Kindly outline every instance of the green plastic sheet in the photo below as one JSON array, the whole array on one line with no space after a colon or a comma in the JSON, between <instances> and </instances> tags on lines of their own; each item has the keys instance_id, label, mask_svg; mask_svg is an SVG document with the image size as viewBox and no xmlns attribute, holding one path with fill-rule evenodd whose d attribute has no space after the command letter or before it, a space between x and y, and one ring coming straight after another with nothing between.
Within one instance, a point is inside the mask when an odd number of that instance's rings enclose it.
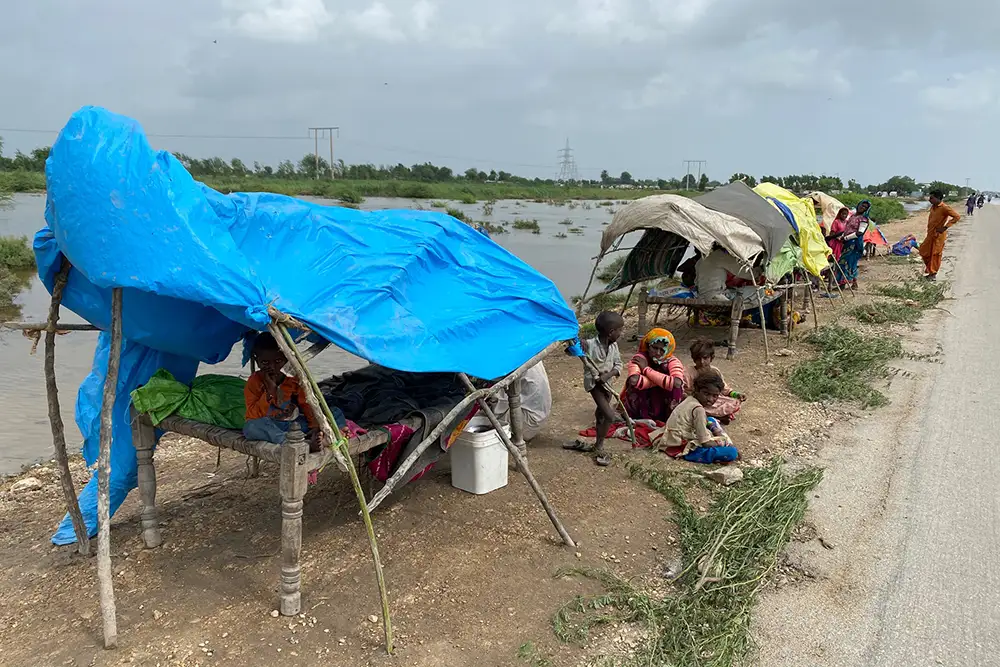
<instances>
[{"instance_id":1,"label":"green plastic sheet","mask_svg":"<svg viewBox=\"0 0 1000 667\"><path fill-rule=\"evenodd\" d=\"M244 379L236 377L210 374L195 377L190 387L176 380L170 372L160 368L145 385L134 390L131 395L133 403L138 411L148 414L156 426L166 417L176 414L181 417L202 423L233 429L242 429L245 419Z\"/></svg>"}]
</instances>

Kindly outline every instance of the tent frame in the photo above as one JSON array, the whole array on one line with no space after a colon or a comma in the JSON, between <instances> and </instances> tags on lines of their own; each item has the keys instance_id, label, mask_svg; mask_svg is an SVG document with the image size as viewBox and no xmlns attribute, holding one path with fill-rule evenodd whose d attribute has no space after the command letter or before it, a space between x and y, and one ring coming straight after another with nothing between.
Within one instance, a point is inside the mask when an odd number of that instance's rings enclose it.
<instances>
[{"instance_id":1,"label":"tent frame","mask_svg":"<svg viewBox=\"0 0 1000 667\"><path fill-rule=\"evenodd\" d=\"M333 460L350 475L368 534L382 605L383 626L387 654L393 652L393 642L388 596L370 514L401 481L412 476L412 467L421 454L440 438L449 424L475 403L491 422L516 466L531 487L565 546L576 546L528 466L520 405L520 382L524 373L553 351L574 341L555 341L505 377L485 388L477 389L465 373L456 374L469 392L423 440L370 502L366 500L351 456L385 443L387 436L377 433L348 439L341 433L306 364L306 357L330 345L324 340L303 353L296 346L287 327L310 333L308 326L270 306L268 328L284 352L314 412L325 440L323 452L311 453L302 431L292 427L284 445L247 440L240 432L170 416L154 427L150 417L131 408L133 441L137 457L137 473L141 507L139 521L145 548L157 548L163 544L155 501L156 483L154 456L157 429L196 437L211 445L244 453L255 463L261 459L279 464L279 491L282 520L281 539L280 614L294 617L301 611L301 555L303 505L309 471L322 468ZM112 289L111 345L102 401L98 464L98 535L97 568L105 649L117 647L117 623L110 555L110 501L109 486L112 408L115 400L122 339L122 288ZM0 323L0 328L19 330L35 341L45 331L45 376L50 419L61 484L81 555L89 553L90 544L70 474L64 428L59 407L54 361L56 333L67 331L98 331L94 325L57 325L62 295L71 265L64 257L53 288L47 323ZM507 392L511 432L508 437L488 401L503 391Z\"/></svg>"}]
</instances>

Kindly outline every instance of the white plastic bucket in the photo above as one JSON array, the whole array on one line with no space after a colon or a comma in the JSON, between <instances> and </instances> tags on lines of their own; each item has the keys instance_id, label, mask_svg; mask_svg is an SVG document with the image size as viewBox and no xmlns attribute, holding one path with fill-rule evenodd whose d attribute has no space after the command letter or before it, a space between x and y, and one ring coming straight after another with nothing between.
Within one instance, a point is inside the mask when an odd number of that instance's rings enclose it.
<instances>
[{"instance_id":1,"label":"white plastic bucket","mask_svg":"<svg viewBox=\"0 0 1000 667\"><path fill-rule=\"evenodd\" d=\"M454 487L474 494L485 494L508 485L508 453L502 441L485 416L477 415L469 423L450 448L451 468L451 482ZM505 432L509 435L509 426L504 426Z\"/></svg>"}]
</instances>

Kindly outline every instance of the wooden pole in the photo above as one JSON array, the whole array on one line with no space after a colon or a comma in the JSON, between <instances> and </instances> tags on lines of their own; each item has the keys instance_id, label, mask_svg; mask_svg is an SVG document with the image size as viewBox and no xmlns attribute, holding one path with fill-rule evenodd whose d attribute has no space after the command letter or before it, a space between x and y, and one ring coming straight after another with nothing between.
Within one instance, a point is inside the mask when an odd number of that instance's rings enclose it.
<instances>
[{"instance_id":1,"label":"wooden pole","mask_svg":"<svg viewBox=\"0 0 1000 667\"><path fill-rule=\"evenodd\" d=\"M769 344L767 334L767 324L763 307L763 290L758 289L758 307L763 335L763 339L765 351L765 362L769 361Z\"/></svg>"},{"instance_id":2,"label":"wooden pole","mask_svg":"<svg viewBox=\"0 0 1000 667\"><path fill-rule=\"evenodd\" d=\"M596 259L590 277L583 293L576 307L576 314L578 318L582 315L583 309L587 301L587 297L597 272L600 262L604 255L602 252Z\"/></svg>"},{"instance_id":3,"label":"wooden pole","mask_svg":"<svg viewBox=\"0 0 1000 667\"><path fill-rule=\"evenodd\" d=\"M0 327L12 330L31 331L48 331L49 325L45 323L27 322L1 322ZM100 331L99 327L89 324L63 323L56 328L56 331L62 332L77 331Z\"/></svg>"},{"instance_id":4,"label":"wooden pole","mask_svg":"<svg viewBox=\"0 0 1000 667\"><path fill-rule=\"evenodd\" d=\"M64 423L62 419L55 370L55 340L62 296L71 266L68 260L63 257L60 269L55 278L51 298L45 337L44 372L48 405L48 413L52 434L55 457L60 475L61 487L77 540L77 549L80 554L86 556L90 554L90 541L85 523L83 519L73 482L68 460Z\"/></svg>"},{"instance_id":5,"label":"wooden pole","mask_svg":"<svg viewBox=\"0 0 1000 667\"><path fill-rule=\"evenodd\" d=\"M387 653L393 653L393 635L387 591L375 533L362 486L352 460L347 440L340 431L329 407L323 399L318 385L302 359L287 328L281 322L273 322L268 328L292 365L319 424L331 447L340 451L335 455L346 469L357 497L367 534L374 565L381 602L385 643Z\"/></svg>"},{"instance_id":6,"label":"wooden pole","mask_svg":"<svg viewBox=\"0 0 1000 667\"><path fill-rule=\"evenodd\" d=\"M566 546L575 547L576 545L557 516L554 509L528 467L526 459L522 457L520 452L506 432L496 416L484 398L478 399L479 407L485 414L519 469L543 507L550 520ZM476 392L475 387L465 373L460 373L459 378L470 392Z\"/></svg>"},{"instance_id":7,"label":"wooden pole","mask_svg":"<svg viewBox=\"0 0 1000 667\"><path fill-rule=\"evenodd\" d=\"M637 283L633 283L627 295L624 303L620 312L621 315L623 316L628 307L629 302L636 287Z\"/></svg>"},{"instance_id":8,"label":"wooden pole","mask_svg":"<svg viewBox=\"0 0 1000 667\"><path fill-rule=\"evenodd\" d=\"M117 647L116 609L110 553L110 509L109 494L110 452L112 441L112 420L117 386L122 340L122 288L113 288L112 293L111 337L101 410L98 467L98 542L97 567L105 649Z\"/></svg>"}]
</instances>

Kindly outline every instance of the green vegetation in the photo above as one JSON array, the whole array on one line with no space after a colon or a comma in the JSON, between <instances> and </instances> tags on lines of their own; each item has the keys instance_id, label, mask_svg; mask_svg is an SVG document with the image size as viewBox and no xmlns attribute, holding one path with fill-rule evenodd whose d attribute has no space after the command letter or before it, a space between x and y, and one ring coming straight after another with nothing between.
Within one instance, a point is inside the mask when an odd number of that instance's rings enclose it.
<instances>
[{"instance_id":1,"label":"green vegetation","mask_svg":"<svg viewBox=\"0 0 1000 667\"><path fill-rule=\"evenodd\" d=\"M18 316L19 308L14 304L14 300L20 292L28 286L30 278L30 272L36 267L35 258L27 237L0 237L0 319ZM6 198L0 192L0 202Z\"/></svg>"},{"instance_id":2,"label":"green vegetation","mask_svg":"<svg viewBox=\"0 0 1000 667\"><path fill-rule=\"evenodd\" d=\"M447 207L445 212L452 217L464 222L468 221L466 214L460 210L452 207Z\"/></svg>"},{"instance_id":3,"label":"green vegetation","mask_svg":"<svg viewBox=\"0 0 1000 667\"><path fill-rule=\"evenodd\" d=\"M539 654L532 642L526 642L521 645L517 652L518 659L524 662L531 667L552 667L552 663L550 659Z\"/></svg>"},{"instance_id":4,"label":"green vegetation","mask_svg":"<svg viewBox=\"0 0 1000 667\"><path fill-rule=\"evenodd\" d=\"M561 225L567 226L571 226L574 224L572 220L570 218L566 218L558 223Z\"/></svg>"},{"instance_id":5,"label":"green vegetation","mask_svg":"<svg viewBox=\"0 0 1000 667\"><path fill-rule=\"evenodd\" d=\"M353 190L346 190L340 194L339 199L343 203L357 206L364 202L364 196Z\"/></svg>"},{"instance_id":6,"label":"green vegetation","mask_svg":"<svg viewBox=\"0 0 1000 667\"><path fill-rule=\"evenodd\" d=\"M568 234L564 233L565 232L561 232L554 235L554 238L563 239L564 239L568 238Z\"/></svg>"},{"instance_id":7,"label":"green vegetation","mask_svg":"<svg viewBox=\"0 0 1000 667\"><path fill-rule=\"evenodd\" d=\"M898 323L913 324L918 321L922 314L920 310L903 302L892 302L883 300L854 307L851 312L859 322L867 324L887 324Z\"/></svg>"},{"instance_id":8,"label":"green vegetation","mask_svg":"<svg viewBox=\"0 0 1000 667\"><path fill-rule=\"evenodd\" d=\"M536 233L540 233L540 227L538 221L534 219L528 219L516 218L512 225L514 229L518 230L531 231Z\"/></svg>"},{"instance_id":9,"label":"green vegetation","mask_svg":"<svg viewBox=\"0 0 1000 667\"><path fill-rule=\"evenodd\" d=\"M899 299L909 303L916 308L925 309L933 308L946 298L945 294L948 288L948 282L905 281L902 285L877 285L876 290L882 295L890 298Z\"/></svg>"},{"instance_id":10,"label":"green vegetation","mask_svg":"<svg viewBox=\"0 0 1000 667\"><path fill-rule=\"evenodd\" d=\"M12 271L30 271L36 268L35 256L28 237L0 237L0 265Z\"/></svg>"},{"instance_id":11,"label":"green vegetation","mask_svg":"<svg viewBox=\"0 0 1000 667\"><path fill-rule=\"evenodd\" d=\"M906 218L907 214L901 202L896 199L873 197L864 194L854 193L842 193L836 197L845 205L853 208L861 201L868 198L872 205L870 218L878 223L883 223Z\"/></svg>"},{"instance_id":12,"label":"green vegetation","mask_svg":"<svg viewBox=\"0 0 1000 667\"><path fill-rule=\"evenodd\" d=\"M495 234L505 234L509 233L507 228L505 226L496 224L486 221L480 221L475 223L483 228L492 235Z\"/></svg>"},{"instance_id":13,"label":"green vegetation","mask_svg":"<svg viewBox=\"0 0 1000 667\"><path fill-rule=\"evenodd\" d=\"M767 468L745 468L745 479L732 489L718 492L707 514L699 516L679 485L661 471L634 462L628 465L630 473L674 503L684 567L673 582L676 592L663 598L645 593L611 572L588 569L562 570L560 576L582 575L601 583L605 591L595 596L578 596L558 611L552 620L555 634L563 642L584 642L592 628L609 623L634 623L645 630L642 644L630 655L615 663L628 666L669 665L676 667L728 667L745 662L754 646L750 632L751 614L757 595L774 571L779 556L806 511L808 494L820 481L823 473L816 468L789 474L776 459Z\"/></svg>"},{"instance_id":14,"label":"green vegetation","mask_svg":"<svg viewBox=\"0 0 1000 667\"><path fill-rule=\"evenodd\" d=\"M586 312L590 315L595 316L601 312L606 311L620 311L625 304L626 299L628 296L627 292L621 291L616 292L601 292L589 296L586 306ZM580 300L579 296L573 298L574 305L578 304Z\"/></svg>"},{"instance_id":15,"label":"green vegetation","mask_svg":"<svg viewBox=\"0 0 1000 667\"><path fill-rule=\"evenodd\" d=\"M627 259L627 254L619 254L615 259L601 267L596 275L597 279L606 284L613 282L621 272Z\"/></svg>"},{"instance_id":16,"label":"green vegetation","mask_svg":"<svg viewBox=\"0 0 1000 667\"><path fill-rule=\"evenodd\" d=\"M788 376L789 389L796 395L806 401L836 400L857 401L864 407L876 407L888 403L887 398L880 392L872 387L873 382L886 376L889 360L902 356L903 350L900 341L893 337L877 334L862 335L855 330L831 324L808 335L805 340L818 348L820 353L818 357L799 363Z\"/></svg>"},{"instance_id":17,"label":"green vegetation","mask_svg":"<svg viewBox=\"0 0 1000 667\"><path fill-rule=\"evenodd\" d=\"M483 215L489 217L493 215L494 207L497 200L489 200L483 203L482 208Z\"/></svg>"},{"instance_id":18,"label":"green vegetation","mask_svg":"<svg viewBox=\"0 0 1000 667\"><path fill-rule=\"evenodd\" d=\"M432 208L446 208L449 206L446 202L438 200L434 200L430 204Z\"/></svg>"}]
</instances>

